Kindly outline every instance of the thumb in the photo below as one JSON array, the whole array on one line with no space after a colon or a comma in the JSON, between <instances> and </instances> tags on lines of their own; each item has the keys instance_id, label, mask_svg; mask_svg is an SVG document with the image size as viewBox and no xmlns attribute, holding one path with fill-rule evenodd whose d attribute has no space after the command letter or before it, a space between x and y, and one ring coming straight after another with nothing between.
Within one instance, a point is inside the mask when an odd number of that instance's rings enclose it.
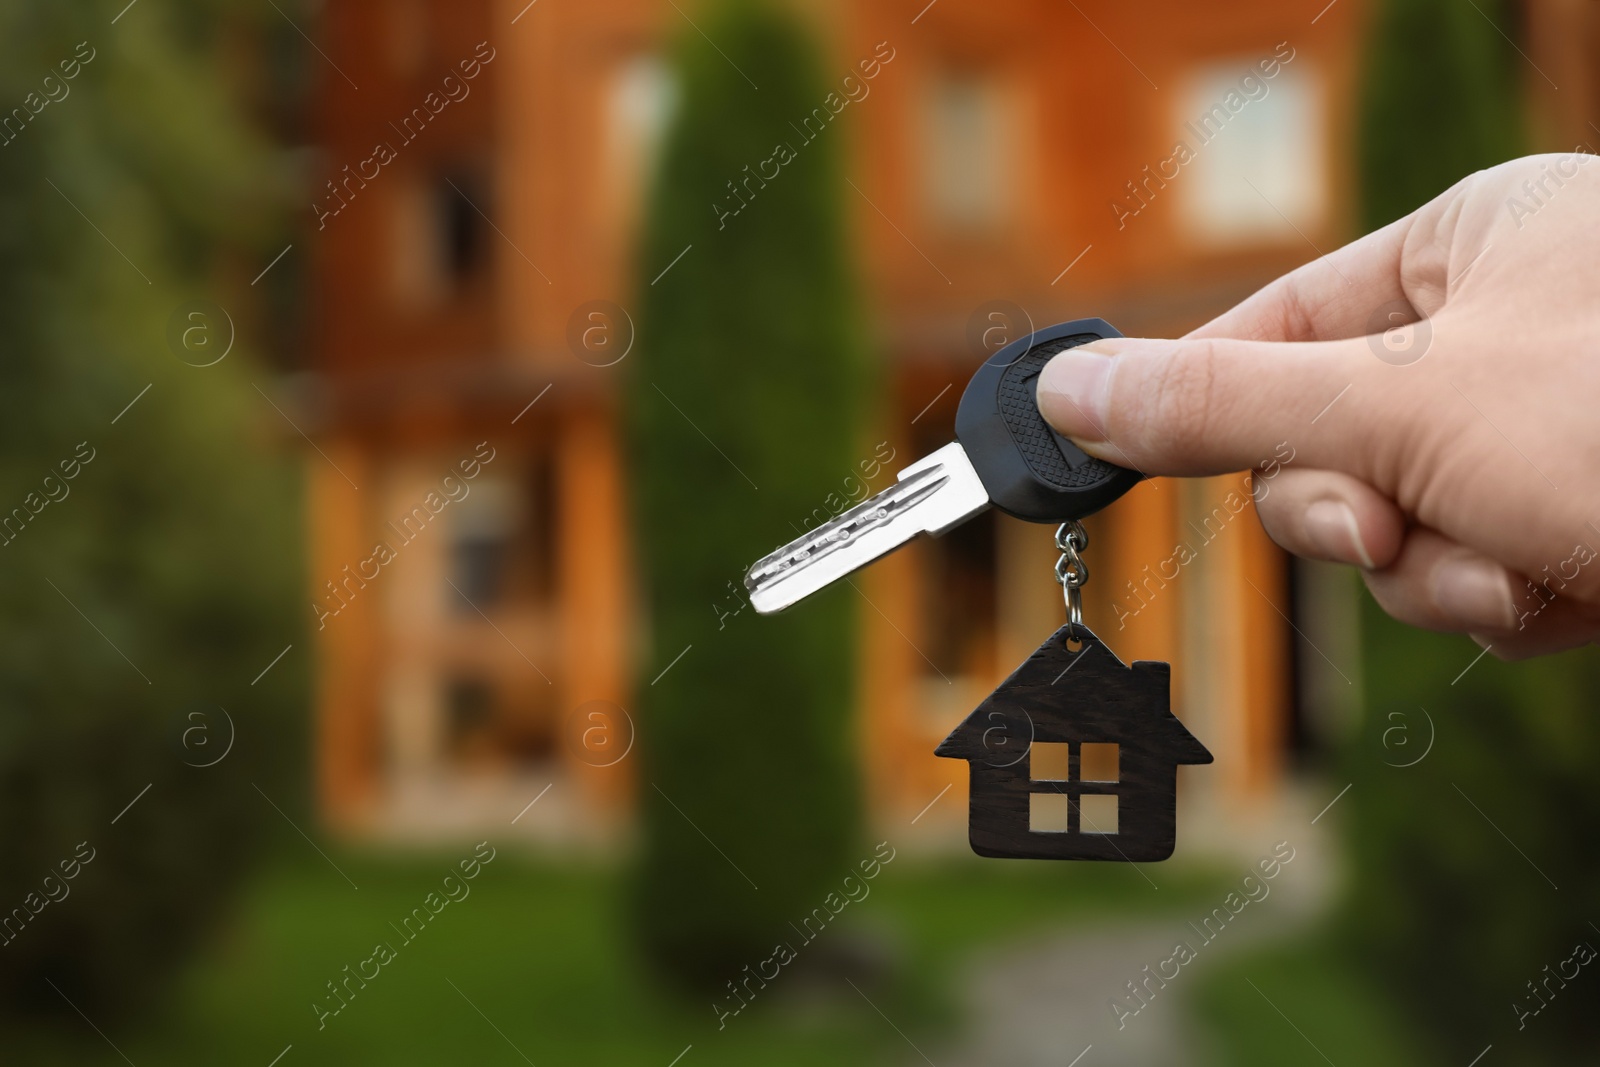
<instances>
[{"instance_id":1,"label":"thumb","mask_svg":"<svg viewBox=\"0 0 1600 1067\"><path fill-rule=\"evenodd\" d=\"M1363 338L1337 341L1284 343L1210 338L1163 340L1122 338L1100 340L1059 353L1044 368L1038 379L1037 400L1043 418L1090 454L1149 475L1203 476L1253 468L1271 460L1281 443L1290 442L1303 463L1327 469L1344 469L1350 465L1347 422L1339 448L1330 447L1329 429L1337 420L1318 426L1322 414L1376 364Z\"/></svg>"}]
</instances>

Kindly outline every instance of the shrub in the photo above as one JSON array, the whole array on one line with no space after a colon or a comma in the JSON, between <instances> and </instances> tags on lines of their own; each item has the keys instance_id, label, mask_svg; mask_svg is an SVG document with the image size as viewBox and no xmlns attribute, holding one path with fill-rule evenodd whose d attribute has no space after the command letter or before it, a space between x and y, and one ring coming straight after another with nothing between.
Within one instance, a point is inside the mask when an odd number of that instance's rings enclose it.
<instances>
[{"instance_id":1,"label":"shrub","mask_svg":"<svg viewBox=\"0 0 1600 1067\"><path fill-rule=\"evenodd\" d=\"M25 106L29 92L58 94L0 149L0 320L6 327L0 370L0 516L13 520L0 537L0 891L1 1011L46 1008L76 1018L51 985L96 1020L135 1007L155 991L229 898L266 825L281 821L252 783L289 807L281 777L290 719L304 705L304 609L298 599L297 490L288 463L263 441L278 416L254 393L245 342L214 367L188 366L167 349L167 319L216 269L218 241L263 238L262 208L263 151L218 92L204 5L141 5L112 27L101 5L12 3L0 17L0 107ZM228 715L238 732L229 757L206 769L229 737ZM64 81L59 63L91 54L72 79ZM251 681L291 641L296 649L259 681ZM88 856L68 882L61 867Z\"/></svg>"}]
</instances>

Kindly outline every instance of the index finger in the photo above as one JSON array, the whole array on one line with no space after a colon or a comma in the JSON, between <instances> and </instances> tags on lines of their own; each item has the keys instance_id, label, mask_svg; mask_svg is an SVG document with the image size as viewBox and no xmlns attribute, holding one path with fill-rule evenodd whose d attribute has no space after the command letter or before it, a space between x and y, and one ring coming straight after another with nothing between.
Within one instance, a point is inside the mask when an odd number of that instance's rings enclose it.
<instances>
[{"instance_id":1,"label":"index finger","mask_svg":"<svg viewBox=\"0 0 1600 1067\"><path fill-rule=\"evenodd\" d=\"M1226 338L1257 341L1290 342L1342 340L1372 333L1371 321L1376 310L1397 301L1404 303L1412 319L1420 317L1406 296L1401 272L1405 243L1417 216L1413 213L1310 262L1276 279L1228 311L1187 335L1193 338Z\"/></svg>"}]
</instances>

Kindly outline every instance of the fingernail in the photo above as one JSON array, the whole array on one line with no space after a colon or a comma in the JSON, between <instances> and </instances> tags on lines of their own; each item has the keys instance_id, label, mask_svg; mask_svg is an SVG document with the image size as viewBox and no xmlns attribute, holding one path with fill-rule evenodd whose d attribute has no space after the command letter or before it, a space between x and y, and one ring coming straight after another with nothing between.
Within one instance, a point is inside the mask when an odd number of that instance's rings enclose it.
<instances>
[{"instance_id":1,"label":"fingernail","mask_svg":"<svg viewBox=\"0 0 1600 1067\"><path fill-rule=\"evenodd\" d=\"M1497 650L1494 643L1498 638L1492 635L1476 634L1468 634L1471 640L1486 652L1493 654L1497 660L1504 662L1513 662L1525 657L1528 653L1517 650L1515 646L1501 648Z\"/></svg>"},{"instance_id":2,"label":"fingernail","mask_svg":"<svg viewBox=\"0 0 1600 1067\"><path fill-rule=\"evenodd\" d=\"M1506 571L1498 565L1479 558L1447 557L1435 565L1430 578L1431 595L1438 610L1458 622L1477 629L1509 630L1516 621L1510 586Z\"/></svg>"},{"instance_id":3,"label":"fingernail","mask_svg":"<svg viewBox=\"0 0 1600 1067\"><path fill-rule=\"evenodd\" d=\"M1350 506L1342 501L1324 500L1314 502L1307 508L1304 518L1305 529L1309 539L1328 559L1360 566L1368 570L1375 569L1374 561L1365 545L1354 513Z\"/></svg>"},{"instance_id":4,"label":"fingernail","mask_svg":"<svg viewBox=\"0 0 1600 1067\"><path fill-rule=\"evenodd\" d=\"M1086 350L1086 346L1068 350L1056 356L1047 363L1040 374L1037 389L1037 399L1042 415L1063 435L1083 441L1102 441L1106 439L1105 424L1109 393L1109 380L1112 360L1109 356Z\"/></svg>"}]
</instances>

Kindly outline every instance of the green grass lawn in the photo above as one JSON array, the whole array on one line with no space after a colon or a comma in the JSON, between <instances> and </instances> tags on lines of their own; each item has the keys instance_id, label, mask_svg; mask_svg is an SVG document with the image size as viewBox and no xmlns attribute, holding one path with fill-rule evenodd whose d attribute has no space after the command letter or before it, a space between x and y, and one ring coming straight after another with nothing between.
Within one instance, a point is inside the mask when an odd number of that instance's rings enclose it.
<instances>
[{"instance_id":1,"label":"green grass lawn","mask_svg":"<svg viewBox=\"0 0 1600 1067\"><path fill-rule=\"evenodd\" d=\"M470 896L449 905L409 944L391 928L439 884L458 856L333 854L359 891L319 860L277 868L260 877L161 1010L137 1019L94 1020L125 1059L79 1017L67 1012L32 1034L7 1034L8 1062L85 1065L267 1065L289 1046L278 1066L374 1064L404 1065L635 1064L664 1067L692 1044L681 1066L730 1065L885 1064L917 1059L906 1038L923 1047L955 1032L958 968L975 947L1109 916L1179 911L1216 893L1223 880L1195 868L1163 867L1159 894L1135 870L1117 865L1003 864L961 858L930 865L904 856L873 883L871 896L848 909L801 957L830 942L887 946L890 978L853 989L845 982L785 970L751 1007L719 1028L708 998L675 998L640 972L620 922L622 881L612 867L558 863L503 850L471 885ZM313 1001L332 1002L325 984L368 957L380 940L398 946L397 955L320 1030Z\"/></svg>"},{"instance_id":2,"label":"green grass lawn","mask_svg":"<svg viewBox=\"0 0 1600 1067\"><path fill-rule=\"evenodd\" d=\"M1397 1009L1354 968L1329 935L1320 932L1224 961L1196 991L1192 1006L1198 1022L1209 1034L1217 1063L1229 1067L1280 1067L1284 1064L1358 1064L1362 1067L1429 1067L1436 1063Z\"/></svg>"}]
</instances>

